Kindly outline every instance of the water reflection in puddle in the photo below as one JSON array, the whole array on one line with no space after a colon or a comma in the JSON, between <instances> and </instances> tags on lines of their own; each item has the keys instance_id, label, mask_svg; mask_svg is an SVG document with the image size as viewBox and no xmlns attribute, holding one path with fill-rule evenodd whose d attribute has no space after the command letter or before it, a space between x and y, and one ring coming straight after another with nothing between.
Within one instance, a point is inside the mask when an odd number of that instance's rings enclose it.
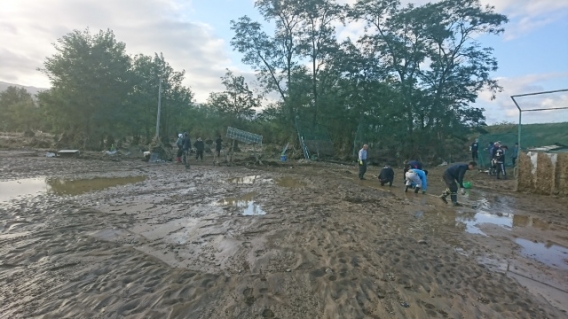
<instances>
[{"instance_id":1,"label":"water reflection in puddle","mask_svg":"<svg viewBox=\"0 0 568 319\"><path fill-rule=\"evenodd\" d=\"M234 197L228 198L223 199L218 202L219 205L228 206L232 206L237 208L242 211L242 215L249 216L261 215L265 215L266 213L259 204L254 201L254 197L258 194L254 192L251 192L238 197Z\"/></svg>"},{"instance_id":2,"label":"water reflection in puddle","mask_svg":"<svg viewBox=\"0 0 568 319\"><path fill-rule=\"evenodd\" d=\"M503 227L507 229L512 229L513 225L513 214L495 214L485 211L478 211L474 213L458 212L455 220L457 224L464 224L466 232L476 234L486 235L479 227L480 225L485 224L490 224L497 225Z\"/></svg>"},{"instance_id":3,"label":"water reflection in puddle","mask_svg":"<svg viewBox=\"0 0 568 319\"><path fill-rule=\"evenodd\" d=\"M249 185L254 184L257 179L261 179L259 175L252 175L250 176L238 177L232 178L228 180L229 183L238 184L236 185L242 184Z\"/></svg>"},{"instance_id":4,"label":"water reflection in puddle","mask_svg":"<svg viewBox=\"0 0 568 319\"><path fill-rule=\"evenodd\" d=\"M0 182L0 202L9 200L24 196L33 196L48 193L59 195L78 195L90 192L101 190L112 187L136 183L146 180L146 176L137 176L133 177L100 178L76 180L72 180L45 178L35 178L15 180L15 181Z\"/></svg>"},{"instance_id":5,"label":"water reflection in puddle","mask_svg":"<svg viewBox=\"0 0 568 319\"><path fill-rule=\"evenodd\" d=\"M291 188L298 188L306 186L307 185L303 182L297 179L289 177L282 177L284 178L279 178L275 180L277 186Z\"/></svg>"},{"instance_id":6,"label":"water reflection in puddle","mask_svg":"<svg viewBox=\"0 0 568 319\"><path fill-rule=\"evenodd\" d=\"M529 240L519 238L514 241L521 246L521 254L529 258L534 259L540 262L549 266L565 270L568 270L568 248L553 244L537 243L533 242Z\"/></svg>"},{"instance_id":7,"label":"water reflection in puddle","mask_svg":"<svg viewBox=\"0 0 568 319\"><path fill-rule=\"evenodd\" d=\"M49 187L46 182L45 178L31 178L29 179L23 179L12 181L0 182L0 202L6 201L17 198L23 196L33 195L37 195L42 194L47 192Z\"/></svg>"}]
</instances>

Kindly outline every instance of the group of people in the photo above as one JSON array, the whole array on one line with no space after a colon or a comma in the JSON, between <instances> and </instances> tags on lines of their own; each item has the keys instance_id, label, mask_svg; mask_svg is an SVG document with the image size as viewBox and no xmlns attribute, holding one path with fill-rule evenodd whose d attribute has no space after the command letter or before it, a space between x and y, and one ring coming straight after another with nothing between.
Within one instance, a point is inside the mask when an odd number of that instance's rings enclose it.
<instances>
[{"instance_id":1,"label":"group of people","mask_svg":"<svg viewBox=\"0 0 568 319\"><path fill-rule=\"evenodd\" d=\"M192 153L192 146L190 138L188 132L177 134L176 146L178 147L176 162L181 163L182 156L185 151L188 155ZM205 142L199 136L193 146L195 149L195 156L196 160L201 159L203 162L203 157L205 149ZM217 157L219 157L221 152L223 139L222 141L221 137L219 135L215 141L215 152Z\"/></svg>"},{"instance_id":2,"label":"group of people","mask_svg":"<svg viewBox=\"0 0 568 319\"><path fill-rule=\"evenodd\" d=\"M445 191L439 196L444 203L448 203L447 198L449 195L451 201L454 206L462 206L457 200L458 189L461 190L462 195L465 194L464 180L465 174L468 170L473 170L477 165L476 161L472 161L468 163L458 163L450 165L444 172L443 179L447 187ZM415 193L422 192L422 195L426 193L428 186L428 171L423 168L423 164L416 160L411 160L405 164L403 173L404 177L405 192L413 188ZM394 170L389 165L385 165L381 170L378 176L381 187L387 184L391 187L394 180ZM359 179L364 180L364 174L366 173L368 157L368 145L365 144L359 152L358 160L359 164Z\"/></svg>"},{"instance_id":3,"label":"group of people","mask_svg":"<svg viewBox=\"0 0 568 319\"><path fill-rule=\"evenodd\" d=\"M503 145L499 142L489 142L488 146L486 149L488 152L489 174L498 178L496 179L506 178L507 175L505 165L506 167L505 155L509 150L507 146ZM471 145L470 148L473 162L478 160L479 142L477 138ZM519 150L518 143L516 143L511 151L511 162L513 166L515 166L518 155Z\"/></svg>"}]
</instances>

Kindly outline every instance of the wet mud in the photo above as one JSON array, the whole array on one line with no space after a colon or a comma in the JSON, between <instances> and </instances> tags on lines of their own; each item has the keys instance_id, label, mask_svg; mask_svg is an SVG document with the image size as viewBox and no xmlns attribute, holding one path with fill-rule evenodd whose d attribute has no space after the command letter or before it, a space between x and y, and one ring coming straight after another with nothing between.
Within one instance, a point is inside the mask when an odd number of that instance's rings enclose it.
<instances>
[{"instance_id":1,"label":"wet mud","mask_svg":"<svg viewBox=\"0 0 568 319\"><path fill-rule=\"evenodd\" d=\"M1 188L14 190L0 199L0 314L7 318L437 318L565 318L568 304L568 218L563 200L512 194L506 189L475 188L459 199L467 205L457 209L443 204L435 195L444 188L439 178L441 171L432 170L428 195L404 193L401 181L392 187L380 187L371 166L366 181L358 181L356 167L326 164L255 168L192 165L190 171L176 164L149 164L137 161L107 162L94 160L0 157ZM55 191L61 184L73 190ZM17 182L28 186L15 190Z\"/></svg>"}]
</instances>

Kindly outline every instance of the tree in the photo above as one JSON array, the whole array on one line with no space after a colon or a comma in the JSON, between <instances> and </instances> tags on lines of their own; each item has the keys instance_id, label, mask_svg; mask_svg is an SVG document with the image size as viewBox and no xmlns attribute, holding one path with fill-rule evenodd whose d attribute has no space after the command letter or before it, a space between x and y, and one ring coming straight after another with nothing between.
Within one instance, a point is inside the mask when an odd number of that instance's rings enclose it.
<instances>
[{"instance_id":1,"label":"tree","mask_svg":"<svg viewBox=\"0 0 568 319\"><path fill-rule=\"evenodd\" d=\"M0 129L7 131L30 130L38 127L39 110L33 99L31 94L24 88L20 88L13 86L9 86L6 90L0 93L0 114L2 114L0 121Z\"/></svg>"},{"instance_id":2,"label":"tree","mask_svg":"<svg viewBox=\"0 0 568 319\"><path fill-rule=\"evenodd\" d=\"M364 36L359 41L388 72L394 81L393 85L400 91L402 106L406 123L404 139L408 145L406 156L415 156L422 152L420 145L429 145L418 140L422 138L428 141L435 137L442 142L448 137L459 136L467 126L481 124L483 119L482 110L469 107L469 103L474 102L482 88L494 92L499 89L497 83L490 78L490 72L497 70L497 63L492 56L490 48L481 48L474 36L485 34L498 34L503 31L501 26L508 21L505 16L494 13L494 7L482 7L479 0L446 0L418 7L411 5L403 8L398 0L358 0L350 14L353 19L365 21L374 32Z\"/></svg>"},{"instance_id":3,"label":"tree","mask_svg":"<svg viewBox=\"0 0 568 319\"><path fill-rule=\"evenodd\" d=\"M282 106L286 109L285 115L290 124L294 122L297 96L293 90L293 75L303 68L298 62L301 38L300 33L300 6L303 0L259 0L254 3L267 22L275 22L275 29L274 36L267 35L262 29L260 23L252 21L247 15L235 21L231 21L231 28L236 34L230 42L234 49L243 54L242 62L254 68L261 83L267 92L276 91L284 102Z\"/></svg>"},{"instance_id":4,"label":"tree","mask_svg":"<svg viewBox=\"0 0 568 319\"><path fill-rule=\"evenodd\" d=\"M51 81L52 87L49 92L49 98L43 94L43 103L58 119L58 123L63 126L58 129L82 134L83 146L94 149L105 133L113 131L118 123L112 119L124 111L125 101L132 88L129 82L130 66L130 58L125 51L125 44L117 41L111 30L101 31L93 36L88 29L84 31L76 30L62 37L55 45L57 53L45 60L43 71Z\"/></svg>"},{"instance_id":5,"label":"tree","mask_svg":"<svg viewBox=\"0 0 568 319\"><path fill-rule=\"evenodd\" d=\"M255 96L254 92L250 89L243 76L235 76L228 68L225 76L221 77L223 85L225 86L225 91L216 93L211 93L208 102L209 105L217 110L221 115L229 120L229 124L233 125L246 120L251 120L255 114L255 108L259 107L261 103L259 96Z\"/></svg>"}]
</instances>

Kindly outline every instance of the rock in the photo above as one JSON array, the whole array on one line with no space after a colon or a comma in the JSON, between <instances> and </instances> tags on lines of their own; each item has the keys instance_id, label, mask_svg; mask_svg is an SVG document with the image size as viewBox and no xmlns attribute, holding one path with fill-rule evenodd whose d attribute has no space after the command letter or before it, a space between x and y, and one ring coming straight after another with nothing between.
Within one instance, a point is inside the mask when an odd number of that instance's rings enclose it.
<instances>
[{"instance_id":1,"label":"rock","mask_svg":"<svg viewBox=\"0 0 568 319\"><path fill-rule=\"evenodd\" d=\"M425 240L419 240L418 242L419 244L423 244L426 245L427 243L427 241Z\"/></svg>"},{"instance_id":2,"label":"rock","mask_svg":"<svg viewBox=\"0 0 568 319\"><path fill-rule=\"evenodd\" d=\"M286 272L291 272L291 269L286 269Z\"/></svg>"},{"instance_id":3,"label":"rock","mask_svg":"<svg viewBox=\"0 0 568 319\"><path fill-rule=\"evenodd\" d=\"M334 273L332 272L334 271L329 268L328 267L325 271L326 273L330 274Z\"/></svg>"}]
</instances>

